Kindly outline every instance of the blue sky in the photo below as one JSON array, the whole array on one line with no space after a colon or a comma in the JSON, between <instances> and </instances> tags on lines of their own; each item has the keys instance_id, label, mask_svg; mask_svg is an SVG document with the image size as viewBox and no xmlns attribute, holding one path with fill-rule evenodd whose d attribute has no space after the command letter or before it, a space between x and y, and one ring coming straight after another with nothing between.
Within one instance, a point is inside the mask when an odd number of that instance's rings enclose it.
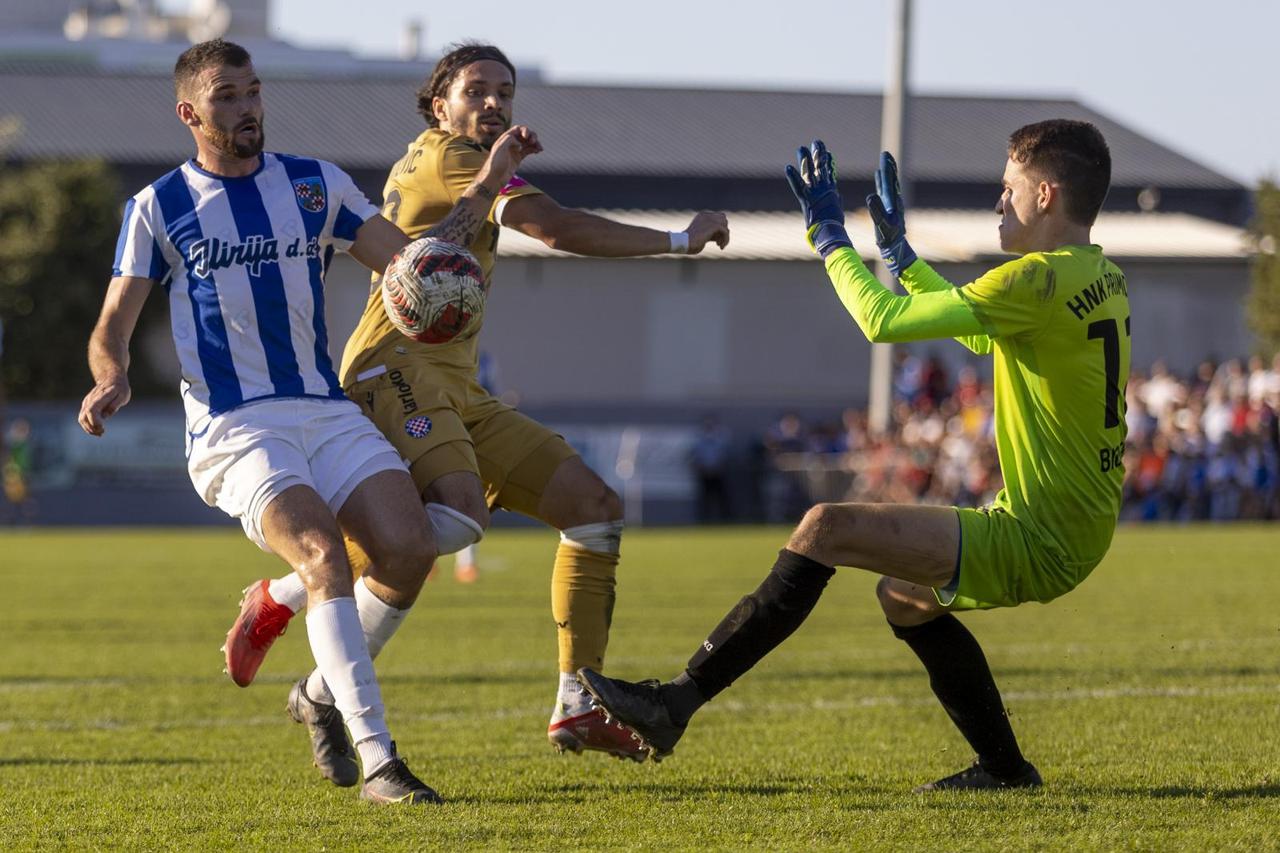
<instances>
[{"instance_id":1,"label":"blue sky","mask_svg":"<svg viewBox=\"0 0 1280 853\"><path fill-rule=\"evenodd\" d=\"M1230 176L1251 184L1264 175L1280 175L1280 65L1277 61L1280 3L1231 0L1195 3L1184 0L1074 0L1070 3L985 0L914 0L911 86L922 92L1069 95ZM543 2L431 3L413 0L273 0L273 33L297 44L348 48L364 55L396 54L406 21L420 20L429 53L459 38L479 38L499 44L519 64L538 66L552 82L608 82L876 91L887 77L890 0L805 3L746 0L735 2Z\"/></svg>"}]
</instances>

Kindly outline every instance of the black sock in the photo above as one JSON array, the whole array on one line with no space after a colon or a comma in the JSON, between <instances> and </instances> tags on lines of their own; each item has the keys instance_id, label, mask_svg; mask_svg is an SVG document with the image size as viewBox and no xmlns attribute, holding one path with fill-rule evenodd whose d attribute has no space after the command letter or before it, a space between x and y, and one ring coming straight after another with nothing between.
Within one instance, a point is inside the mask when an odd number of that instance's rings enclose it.
<instances>
[{"instance_id":1,"label":"black sock","mask_svg":"<svg viewBox=\"0 0 1280 853\"><path fill-rule=\"evenodd\" d=\"M663 701L673 722L679 725L687 723L692 716L709 699L702 692L686 670L671 681L662 685L661 689Z\"/></svg>"},{"instance_id":2,"label":"black sock","mask_svg":"<svg viewBox=\"0 0 1280 853\"><path fill-rule=\"evenodd\" d=\"M982 650L974 637L953 614L949 613L918 626L904 627L889 623L896 637L905 641L925 666L933 691L952 720L977 754L982 767L997 777L1013 777L1025 767L1025 760L1019 749L999 693Z\"/></svg>"},{"instance_id":3,"label":"black sock","mask_svg":"<svg viewBox=\"0 0 1280 853\"><path fill-rule=\"evenodd\" d=\"M790 635L804 620L817 602L834 569L783 548L770 573L752 594L743 598L726 616L690 660L686 671L703 697L709 700L726 688Z\"/></svg>"}]
</instances>

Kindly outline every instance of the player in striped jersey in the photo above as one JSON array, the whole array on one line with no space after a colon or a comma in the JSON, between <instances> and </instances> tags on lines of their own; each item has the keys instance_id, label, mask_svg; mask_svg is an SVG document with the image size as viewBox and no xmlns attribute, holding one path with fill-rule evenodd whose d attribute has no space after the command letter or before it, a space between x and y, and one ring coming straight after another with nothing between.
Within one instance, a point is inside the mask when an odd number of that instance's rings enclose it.
<instances>
[{"instance_id":1,"label":"player in striped jersey","mask_svg":"<svg viewBox=\"0 0 1280 853\"><path fill-rule=\"evenodd\" d=\"M328 706L312 701L313 685L299 681L290 697L289 712L312 730L313 745L346 722L363 768L362 798L378 802L440 802L437 794L409 771L391 739L372 662L414 600L437 550L405 463L377 429L343 393L328 354L323 304L324 277L334 253L344 250L372 270L381 271L409 238L383 217L339 168L322 161L264 152L262 87L248 53L238 45L214 39L185 50L174 69L178 117L193 133L197 156L140 191L127 203L111 281L88 351L95 384L83 401L79 421L88 434L102 435L106 420L129 402L129 342L146 296L157 282L165 287L181 371L190 476L202 499L239 519L252 541L282 557L305 581L308 602L307 631L319 675L335 700ZM458 243L470 240L522 158L540 147L527 128L514 128L494 145L485 167L435 234ZM361 779L351 747L316 752L317 763L332 782L349 787ZM354 587L343 534L378 554L376 565Z\"/></svg>"},{"instance_id":2,"label":"player in striped jersey","mask_svg":"<svg viewBox=\"0 0 1280 853\"><path fill-rule=\"evenodd\" d=\"M479 340L474 335L437 345L407 341L388 321L376 281L363 315L344 351L341 374L345 391L360 405L406 459L429 514L457 534L438 537L443 554L480 540L495 508L516 512L549 524L561 533L551 572L551 609L557 632L559 661L556 697L547 731L549 743L560 752L593 750L639 761L645 757L629 734L592 709L573 675L578 668L603 666L613 609L623 526L622 500L558 434L497 399L477 382ZM384 214L415 238L438 222L472 180L488 149L511 123L516 86L515 68L497 46L467 43L445 53L418 94L418 108L427 126L390 172L384 191ZM724 213L698 212L682 232L668 232L621 223L583 210L564 207L518 176L505 186L469 247L485 273L486 291L492 286L500 226L512 228L557 249L585 256L610 257L699 253L714 243L723 249L731 236ZM238 623L264 626L244 656L255 668L271 641L304 602L296 577L260 581L259 592L247 599Z\"/></svg>"}]
</instances>

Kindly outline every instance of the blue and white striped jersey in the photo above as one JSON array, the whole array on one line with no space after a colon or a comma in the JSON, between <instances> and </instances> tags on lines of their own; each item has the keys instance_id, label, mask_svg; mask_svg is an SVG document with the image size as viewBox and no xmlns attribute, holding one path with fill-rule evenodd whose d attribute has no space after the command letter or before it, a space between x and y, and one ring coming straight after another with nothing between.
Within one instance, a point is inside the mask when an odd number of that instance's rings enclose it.
<instances>
[{"instance_id":1,"label":"blue and white striped jersey","mask_svg":"<svg viewBox=\"0 0 1280 853\"><path fill-rule=\"evenodd\" d=\"M324 314L323 281L334 252L348 249L364 221L378 212L347 174L329 162L266 152L258 171L238 179L210 174L190 161L151 184L127 202L112 274L148 278L161 282L168 292L172 330L183 377L182 388L189 429L206 415L216 415L251 401L279 397L344 398L329 356Z\"/></svg>"}]
</instances>

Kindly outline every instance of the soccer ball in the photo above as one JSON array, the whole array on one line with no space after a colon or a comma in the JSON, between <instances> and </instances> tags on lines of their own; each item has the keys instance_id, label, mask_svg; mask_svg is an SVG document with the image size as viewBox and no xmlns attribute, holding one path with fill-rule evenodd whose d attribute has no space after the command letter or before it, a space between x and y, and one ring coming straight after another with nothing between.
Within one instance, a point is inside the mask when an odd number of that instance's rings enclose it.
<instances>
[{"instance_id":1,"label":"soccer ball","mask_svg":"<svg viewBox=\"0 0 1280 853\"><path fill-rule=\"evenodd\" d=\"M396 254L387 268L381 284L384 309L393 326L408 337L423 343L438 344L465 339L476 333L482 323L485 301L482 269L473 255L461 246L433 238L422 238L408 244Z\"/></svg>"}]
</instances>

